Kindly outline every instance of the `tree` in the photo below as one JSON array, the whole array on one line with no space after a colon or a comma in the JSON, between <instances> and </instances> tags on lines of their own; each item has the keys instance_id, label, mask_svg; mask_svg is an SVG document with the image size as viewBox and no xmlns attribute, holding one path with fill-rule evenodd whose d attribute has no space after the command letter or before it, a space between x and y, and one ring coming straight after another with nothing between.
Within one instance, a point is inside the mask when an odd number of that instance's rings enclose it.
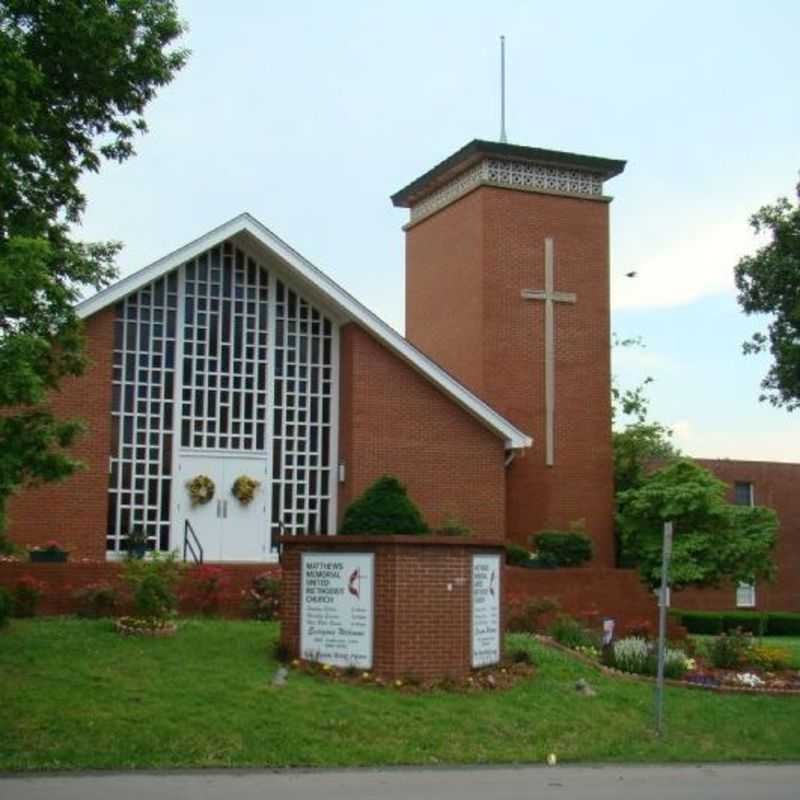
<instances>
[{"instance_id":1,"label":"tree","mask_svg":"<svg viewBox=\"0 0 800 800\"><path fill-rule=\"evenodd\" d=\"M775 512L768 508L731 505L725 499L726 485L707 470L685 458L673 462L648 476L640 486L621 493L618 523L625 550L635 558L644 582L653 588L660 583L663 524L668 521L675 523L670 578L674 587L719 585L722 580L751 583L758 579L772 579L775 569L771 554L775 542L778 522Z\"/></svg>"},{"instance_id":2,"label":"tree","mask_svg":"<svg viewBox=\"0 0 800 800\"><path fill-rule=\"evenodd\" d=\"M648 420L649 400L646 391L648 386L655 381L652 377L646 377L643 382L632 388L621 389L616 379L612 379L612 434L615 495L641 484L650 465L677 457L681 454L671 441L672 431L661 423ZM614 337L614 346L623 347L644 346L640 338L619 339ZM631 420L622 427L618 424L623 417Z\"/></svg>"},{"instance_id":3,"label":"tree","mask_svg":"<svg viewBox=\"0 0 800 800\"><path fill-rule=\"evenodd\" d=\"M346 509L339 535L370 534L419 534L429 532L429 528L422 515L407 494L406 488L396 478L387 475L380 478Z\"/></svg>"},{"instance_id":4,"label":"tree","mask_svg":"<svg viewBox=\"0 0 800 800\"><path fill-rule=\"evenodd\" d=\"M84 171L98 172L102 158L124 161L132 155L134 135L147 131L142 112L160 87L168 83L186 61L187 51L167 49L184 30L171 0L0 0L0 376L0 534L6 500L17 487L64 478L80 465L65 452L81 429L77 421L57 419L46 404L47 396L65 376L81 374L86 365L81 326L73 307L85 287L100 288L113 278L118 242L86 243L73 240L70 227L80 221L86 202L77 182Z\"/></svg>"},{"instance_id":5,"label":"tree","mask_svg":"<svg viewBox=\"0 0 800 800\"><path fill-rule=\"evenodd\" d=\"M615 536L616 563L618 567L631 568L636 566L636 555L627 548L620 530L619 515L622 509L623 493L642 485L649 472L659 463L664 463L679 457L681 452L671 442L672 431L663 424L648 419L650 401L646 389L655 379L648 377L632 388L621 389L616 379L612 378L612 437L615 503L616 507ZM640 338L619 339L615 336L613 342L616 347L645 347ZM621 427L620 419L630 420Z\"/></svg>"},{"instance_id":6,"label":"tree","mask_svg":"<svg viewBox=\"0 0 800 800\"><path fill-rule=\"evenodd\" d=\"M795 206L784 196L771 206L764 206L751 217L750 223L757 234L767 230L771 235L771 241L757 251L755 255L742 257L735 268L735 279L738 292L738 302L746 314L760 313L773 315L766 332L756 332L751 339L743 344L743 351L748 354L770 351L773 362L761 384L763 391L759 398L792 411L800 407L800 203ZM795 190L800 202L800 183Z\"/></svg>"}]
</instances>

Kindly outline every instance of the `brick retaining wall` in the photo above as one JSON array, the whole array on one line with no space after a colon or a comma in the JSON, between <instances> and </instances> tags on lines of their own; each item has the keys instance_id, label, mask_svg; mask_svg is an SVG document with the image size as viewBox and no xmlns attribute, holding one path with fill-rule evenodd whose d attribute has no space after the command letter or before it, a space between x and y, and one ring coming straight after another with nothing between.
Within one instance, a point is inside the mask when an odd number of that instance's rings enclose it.
<instances>
[{"instance_id":1,"label":"brick retaining wall","mask_svg":"<svg viewBox=\"0 0 800 800\"><path fill-rule=\"evenodd\" d=\"M29 575L44 584L45 588L37 612L44 615L75 613L76 607L72 593L92 583L107 582L121 589L125 588L120 574L121 564L117 562L99 561L76 561L63 563L0 562L0 585L11 589L22 576ZM243 593L247 591L256 575L268 573L280 578L280 566L276 564L250 563L246 564L217 564L223 569L228 585L220 597L219 613L225 616L236 617L245 615ZM189 613L197 610L186 599L181 602L181 611Z\"/></svg>"},{"instance_id":2,"label":"brick retaining wall","mask_svg":"<svg viewBox=\"0 0 800 800\"><path fill-rule=\"evenodd\" d=\"M547 570L534 570L518 567L505 567L505 598L542 597L556 598L564 612L580 618L615 618L618 628L633 622L647 620L655 625L658 613L656 598L641 582L638 573L632 570L594 568L582 568Z\"/></svg>"}]
</instances>

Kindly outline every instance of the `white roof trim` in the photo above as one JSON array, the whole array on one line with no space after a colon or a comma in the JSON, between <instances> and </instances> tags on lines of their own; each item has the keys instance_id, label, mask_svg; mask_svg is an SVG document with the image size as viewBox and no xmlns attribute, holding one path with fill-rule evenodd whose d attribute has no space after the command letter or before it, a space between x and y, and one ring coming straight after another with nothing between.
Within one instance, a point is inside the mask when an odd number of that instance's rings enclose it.
<instances>
[{"instance_id":1,"label":"white roof trim","mask_svg":"<svg viewBox=\"0 0 800 800\"><path fill-rule=\"evenodd\" d=\"M322 293L345 318L360 325L470 413L503 438L507 449L522 449L532 446L533 440L465 387L441 367L416 348L397 332L301 255L248 213L243 213L188 244L117 282L77 305L76 309L79 316L85 318L117 301L207 250L240 233L247 232Z\"/></svg>"}]
</instances>

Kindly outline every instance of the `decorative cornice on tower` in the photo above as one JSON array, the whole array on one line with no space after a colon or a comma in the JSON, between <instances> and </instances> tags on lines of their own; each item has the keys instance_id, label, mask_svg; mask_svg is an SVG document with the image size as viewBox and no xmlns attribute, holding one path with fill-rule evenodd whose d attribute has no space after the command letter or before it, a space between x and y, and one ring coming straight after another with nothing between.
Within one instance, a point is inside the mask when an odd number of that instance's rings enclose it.
<instances>
[{"instance_id":1,"label":"decorative cornice on tower","mask_svg":"<svg viewBox=\"0 0 800 800\"><path fill-rule=\"evenodd\" d=\"M573 196L604 201L609 199L603 195L603 182L624 170L626 161L475 140L391 197L393 205L410 209L409 225L413 225L482 185L526 191Z\"/></svg>"}]
</instances>

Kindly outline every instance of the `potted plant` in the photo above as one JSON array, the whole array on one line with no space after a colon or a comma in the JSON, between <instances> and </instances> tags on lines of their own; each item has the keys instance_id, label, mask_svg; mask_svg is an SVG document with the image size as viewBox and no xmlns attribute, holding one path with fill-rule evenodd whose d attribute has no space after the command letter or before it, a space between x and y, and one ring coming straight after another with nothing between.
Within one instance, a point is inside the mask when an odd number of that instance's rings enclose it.
<instances>
[{"instance_id":1,"label":"potted plant","mask_svg":"<svg viewBox=\"0 0 800 800\"><path fill-rule=\"evenodd\" d=\"M57 540L50 540L43 546L38 546L33 548L29 551L30 561L38 563L53 563L66 562L69 554Z\"/></svg>"},{"instance_id":2,"label":"potted plant","mask_svg":"<svg viewBox=\"0 0 800 800\"><path fill-rule=\"evenodd\" d=\"M129 531L126 538L127 544L127 552L129 558L140 559L144 558L147 548L147 534L140 528L135 528Z\"/></svg>"}]
</instances>

